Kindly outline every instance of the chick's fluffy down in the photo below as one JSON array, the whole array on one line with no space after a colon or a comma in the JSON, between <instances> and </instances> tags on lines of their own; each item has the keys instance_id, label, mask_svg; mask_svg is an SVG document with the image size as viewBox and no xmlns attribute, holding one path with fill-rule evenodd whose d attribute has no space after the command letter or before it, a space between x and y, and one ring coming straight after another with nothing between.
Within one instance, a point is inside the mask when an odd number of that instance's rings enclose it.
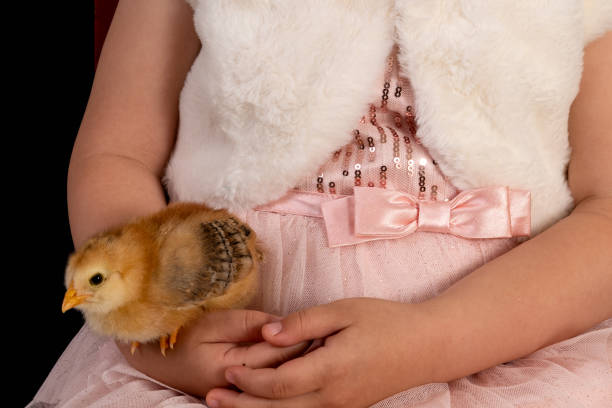
<instances>
[{"instance_id":1,"label":"chick's fluffy down","mask_svg":"<svg viewBox=\"0 0 612 408\"><path fill-rule=\"evenodd\" d=\"M196 318L207 310L225 308L241 308L248 304L255 293L258 280L258 265L262 258L261 252L257 249L255 232L225 210L212 210L202 204L188 203L176 203L159 212L97 235L87 241L83 247L70 256L64 280L68 291L64 300L63 310L75 307L82 311L88 324L97 332L125 341L148 342L172 333Z\"/></svg>"}]
</instances>

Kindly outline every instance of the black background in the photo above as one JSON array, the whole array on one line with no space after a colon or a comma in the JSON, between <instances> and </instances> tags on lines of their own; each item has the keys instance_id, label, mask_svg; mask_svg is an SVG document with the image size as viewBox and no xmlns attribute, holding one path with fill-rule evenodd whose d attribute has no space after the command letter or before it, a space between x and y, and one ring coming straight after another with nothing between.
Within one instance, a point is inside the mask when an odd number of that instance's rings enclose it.
<instances>
[{"instance_id":1,"label":"black background","mask_svg":"<svg viewBox=\"0 0 612 408\"><path fill-rule=\"evenodd\" d=\"M94 17L93 0L70 0L61 2L28 2L22 6L31 8L14 12L4 11L3 20L14 24L8 37L10 54L4 56L4 66L10 71L4 74L4 88L12 93L2 95L9 106L3 110L3 149L5 221L3 252L3 299L5 319L3 356L6 363L5 370L9 377L9 387L4 392L12 402L3 406L25 406L32 398L67 345L83 324L80 313L60 313L64 290L63 277L67 257L73 249L68 220L66 198L66 175L71 151L89 95L94 69L93 27Z\"/></svg>"}]
</instances>

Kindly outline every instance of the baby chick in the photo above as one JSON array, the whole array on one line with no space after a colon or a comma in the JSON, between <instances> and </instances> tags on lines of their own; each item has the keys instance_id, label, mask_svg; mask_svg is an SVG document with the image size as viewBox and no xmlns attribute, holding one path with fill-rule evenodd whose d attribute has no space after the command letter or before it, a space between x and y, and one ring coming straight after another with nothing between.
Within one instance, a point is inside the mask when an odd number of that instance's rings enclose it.
<instances>
[{"instance_id":1,"label":"baby chick","mask_svg":"<svg viewBox=\"0 0 612 408\"><path fill-rule=\"evenodd\" d=\"M203 205L192 203L176 203L159 212L94 236L69 258L65 274L66 293L62 305L63 312L73 308L81 310L88 324L94 331L124 341L132 342L132 354L140 343L159 340L162 354L174 346L179 329L197 318L207 310L245 307L256 292L258 265L263 256L255 244L255 232L224 210L212 210Z\"/></svg>"}]
</instances>

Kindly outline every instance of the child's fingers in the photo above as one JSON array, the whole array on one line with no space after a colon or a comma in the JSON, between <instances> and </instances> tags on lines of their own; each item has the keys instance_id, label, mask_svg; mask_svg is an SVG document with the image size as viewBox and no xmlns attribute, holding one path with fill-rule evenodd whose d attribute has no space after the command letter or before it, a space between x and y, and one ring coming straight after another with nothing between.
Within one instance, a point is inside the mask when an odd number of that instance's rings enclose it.
<instances>
[{"instance_id":1,"label":"child's fingers","mask_svg":"<svg viewBox=\"0 0 612 408\"><path fill-rule=\"evenodd\" d=\"M262 329L262 333L265 340L273 344L280 346L288 346L302 341L323 338L350 325L352 316L347 302L338 301L330 304L317 306L299 311L291 314L282 320L264 325Z\"/></svg>"},{"instance_id":2,"label":"child's fingers","mask_svg":"<svg viewBox=\"0 0 612 408\"><path fill-rule=\"evenodd\" d=\"M309 346L310 342L303 342L287 347L277 347L265 342L261 342L246 346L240 346L234 347L226 351L223 358L223 362L225 366L237 366L253 368L260 368L275 367L293 358L300 356Z\"/></svg>"},{"instance_id":3,"label":"child's fingers","mask_svg":"<svg viewBox=\"0 0 612 408\"><path fill-rule=\"evenodd\" d=\"M308 355L288 362L277 368L270 368L254 369L246 367L231 367L226 370L225 377L227 381L237 386L240 390L257 397L272 399L284 399L294 397L316 391L322 388L326 377L324 371L319 353L313 353Z\"/></svg>"}]
</instances>

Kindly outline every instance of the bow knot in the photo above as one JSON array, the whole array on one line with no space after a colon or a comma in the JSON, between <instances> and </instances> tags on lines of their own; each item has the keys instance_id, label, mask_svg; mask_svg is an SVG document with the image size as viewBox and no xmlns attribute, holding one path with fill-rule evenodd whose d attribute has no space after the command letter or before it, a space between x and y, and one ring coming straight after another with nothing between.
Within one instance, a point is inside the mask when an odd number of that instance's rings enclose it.
<instances>
[{"instance_id":1,"label":"bow knot","mask_svg":"<svg viewBox=\"0 0 612 408\"><path fill-rule=\"evenodd\" d=\"M418 230L423 231L445 233L450 233L451 206L448 202L442 201L420 201L418 207Z\"/></svg>"}]
</instances>

